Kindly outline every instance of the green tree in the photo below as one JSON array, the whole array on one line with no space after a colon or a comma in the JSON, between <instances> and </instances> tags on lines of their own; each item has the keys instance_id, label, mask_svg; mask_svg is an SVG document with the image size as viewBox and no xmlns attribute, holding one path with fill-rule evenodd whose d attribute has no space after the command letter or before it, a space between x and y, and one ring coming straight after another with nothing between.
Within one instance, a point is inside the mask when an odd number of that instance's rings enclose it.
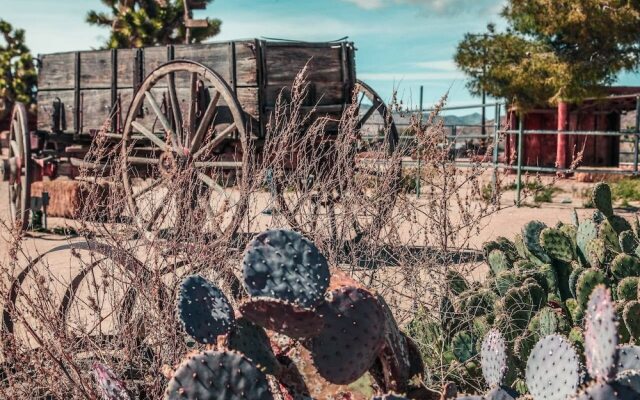
<instances>
[{"instance_id":1,"label":"green tree","mask_svg":"<svg viewBox=\"0 0 640 400\"><path fill-rule=\"evenodd\" d=\"M105 44L105 48L125 48L185 43L186 37L186 29L184 25L184 0L101 0L104 5L110 8L110 12L89 11L86 19L89 24L111 28L110 36ZM193 29L190 36L190 43L197 43L214 36L220 32L221 21L217 19L207 19L208 27ZM207 5L214 0L201 0Z\"/></svg>"},{"instance_id":2,"label":"green tree","mask_svg":"<svg viewBox=\"0 0 640 400\"><path fill-rule=\"evenodd\" d=\"M37 80L37 75L32 56L28 48L25 44L25 32L21 29L14 29L11 24L0 18L0 63L0 119L3 119L10 110L13 103L17 101L23 102L27 104L33 104L35 99Z\"/></svg>"},{"instance_id":3,"label":"green tree","mask_svg":"<svg viewBox=\"0 0 640 400\"><path fill-rule=\"evenodd\" d=\"M486 33L479 35L467 34L459 44L455 56L456 63L471 78L468 87L475 95L484 90L492 96L506 99L522 106L528 106L553 103L560 99L569 100L579 100L599 93L604 85L613 84L619 72L626 70L636 70L640 64L640 1L620 0L510 0L502 13L508 24L506 32L495 32L494 26L489 26Z\"/></svg>"}]
</instances>

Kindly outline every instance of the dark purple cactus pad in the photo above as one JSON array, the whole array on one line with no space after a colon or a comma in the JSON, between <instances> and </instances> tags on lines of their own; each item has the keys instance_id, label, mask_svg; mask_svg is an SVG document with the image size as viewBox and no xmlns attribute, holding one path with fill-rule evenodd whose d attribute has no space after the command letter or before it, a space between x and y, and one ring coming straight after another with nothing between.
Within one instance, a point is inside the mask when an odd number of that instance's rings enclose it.
<instances>
[{"instance_id":1,"label":"dark purple cactus pad","mask_svg":"<svg viewBox=\"0 0 640 400\"><path fill-rule=\"evenodd\" d=\"M623 345L618 348L617 353L617 368L616 372L619 373L626 371L640 371L640 346L628 345Z\"/></svg>"},{"instance_id":2,"label":"dark purple cactus pad","mask_svg":"<svg viewBox=\"0 0 640 400\"><path fill-rule=\"evenodd\" d=\"M240 309L241 314L249 320L262 327L288 336L297 339L309 338L318 335L322 330L324 326L323 320L316 310L307 309L279 300L268 298L253 298L241 304Z\"/></svg>"},{"instance_id":3,"label":"dark purple cactus pad","mask_svg":"<svg viewBox=\"0 0 640 400\"><path fill-rule=\"evenodd\" d=\"M617 352L618 335L617 332L617 319L614 305L612 301L610 291L603 285L598 285L592 292L587 307L585 321L585 352L587 368L590 375L595 379L605 380L611 377L615 374L615 364Z\"/></svg>"},{"instance_id":4,"label":"dark purple cactus pad","mask_svg":"<svg viewBox=\"0 0 640 400\"><path fill-rule=\"evenodd\" d=\"M217 336L227 334L231 329L234 323L234 312L228 300L220 289L216 287L199 275L191 275L183 280L179 291L177 305L177 314L183 325L186 332L199 343L208 344L216 343Z\"/></svg>"},{"instance_id":5,"label":"dark purple cactus pad","mask_svg":"<svg viewBox=\"0 0 640 400\"><path fill-rule=\"evenodd\" d=\"M165 394L165 399L170 400L185 399L202 400L206 399L245 400L249 399L262 400L273 400L265 374L253 365L249 360L239 353L227 351L226 352L207 351L188 356L181 364L168 384Z\"/></svg>"},{"instance_id":6,"label":"dark purple cactus pad","mask_svg":"<svg viewBox=\"0 0 640 400\"><path fill-rule=\"evenodd\" d=\"M411 368L409 351L407 343L398 326L390 308L382 296L378 295L376 297L383 311L385 319L385 339L383 348L379 354L379 358L381 362L385 384L383 390L390 391L405 392L410 376Z\"/></svg>"},{"instance_id":7,"label":"dark purple cactus pad","mask_svg":"<svg viewBox=\"0 0 640 400\"><path fill-rule=\"evenodd\" d=\"M571 397L568 399L573 400L637 400L639 395L631 389L625 386L615 383L607 383L603 381L594 381L588 386L582 389Z\"/></svg>"},{"instance_id":8,"label":"dark purple cactus pad","mask_svg":"<svg viewBox=\"0 0 640 400\"><path fill-rule=\"evenodd\" d=\"M249 359L259 368L266 373L273 375L277 375L280 367L275 355L274 355L269 338L263 328L254 324L246 318L238 318L236 322L235 326L232 332L228 335L227 346L230 350L234 350L245 355Z\"/></svg>"},{"instance_id":9,"label":"dark purple cactus pad","mask_svg":"<svg viewBox=\"0 0 640 400\"><path fill-rule=\"evenodd\" d=\"M248 245L244 255L243 266L244 286L251 297L268 297L281 300L307 308L312 308L318 305L323 299L330 280L330 275L327 261L314 244L297 232L282 230L270 230L260 234Z\"/></svg>"},{"instance_id":10,"label":"dark purple cactus pad","mask_svg":"<svg viewBox=\"0 0 640 400\"><path fill-rule=\"evenodd\" d=\"M509 388L505 387L495 387L485 394L480 396L474 396L476 395L468 396L466 395L457 397L456 400L513 400L518 397L518 393Z\"/></svg>"},{"instance_id":11,"label":"dark purple cactus pad","mask_svg":"<svg viewBox=\"0 0 640 400\"><path fill-rule=\"evenodd\" d=\"M351 287L342 287L330 292L328 300L317 309L325 322L325 327L322 332L311 340L311 348L313 361L321 376L331 383L338 384L348 384L358 379L373 366L378 353L382 348L384 341L384 314L377 300L367 290Z\"/></svg>"},{"instance_id":12,"label":"dark purple cactus pad","mask_svg":"<svg viewBox=\"0 0 640 400\"><path fill-rule=\"evenodd\" d=\"M535 346L530 355L528 360L525 374L527 387L535 399L556 400L564 400L570 395L575 393L580 383L580 365L578 357L572 345L563 336L552 334L539 341Z\"/></svg>"},{"instance_id":13,"label":"dark purple cactus pad","mask_svg":"<svg viewBox=\"0 0 640 400\"><path fill-rule=\"evenodd\" d=\"M483 341L481 347L481 363L483 375L486 382L489 387L493 387L501 385L507 372L507 346L504 339L501 334L497 329L493 329L488 332Z\"/></svg>"},{"instance_id":14,"label":"dark purple cactus pad","mask_svg":"<svg viewBox=\"0 0 640 400\"><path fill-rule=\"evenodd\" d=\"M95 362L92 367L94 377L97 383L99 393L103 400L129 400L132 398L129 393L123 381L118 378L110 368L103 364Z\"/></svg>"}]
</instances>

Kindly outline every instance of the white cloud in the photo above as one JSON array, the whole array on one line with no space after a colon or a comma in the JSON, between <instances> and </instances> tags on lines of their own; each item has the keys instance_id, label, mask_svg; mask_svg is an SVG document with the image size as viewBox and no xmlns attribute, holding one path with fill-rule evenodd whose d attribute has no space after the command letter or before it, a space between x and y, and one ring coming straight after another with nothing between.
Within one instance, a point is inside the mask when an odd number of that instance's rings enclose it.
<instances>
[{"instance_id":1,"label":"white cloud","mask_svg":"<svg viewBox=\"0 0 640 400\"><path fill-rule=\"evenodd\" d=\"M344 0L346 1L354 4L361 8L369 10L372 9L376 9L384 7L385 3L385 0Z\"/></svg>"},{"instance_id":2,"label":"white cloud","mask_svg":"<svg viewBox=\"0 0 640 400\"><path fill-rule=\"evenodd\" d=\"M409 4L419 6L423 8L423 12L427 15L434 14L442 15L449 14L455 14L475 12L490 13L494 13L501 8L505 0L342 0L355 4L364 9L376 9L401 4Z\"/></svg>"},{"instance_id":3,"label":"white cloud","mask_svg":"<svg viewBox=\"0 0 640 400\"><path fill-rule=\"evenodd\" d=\"M423 68L428 70L439 71L458 71L458 68L453 60L437 60L433 61L418 62L414 64L416 67Z\"/></svg>"},{"instance_id":4,"label":"white cloud","mask_svg":"<svg viewBox=\"0 0 640 400\"><path fill-rule=\"evenodd\" d=\"M463 73L455 71L439 72L426 72L389 73L359 73L358 78L367 81L392 81L396 82L405 81L443 81L450 82L466 78Z\"/></svg>"}]
</instances>

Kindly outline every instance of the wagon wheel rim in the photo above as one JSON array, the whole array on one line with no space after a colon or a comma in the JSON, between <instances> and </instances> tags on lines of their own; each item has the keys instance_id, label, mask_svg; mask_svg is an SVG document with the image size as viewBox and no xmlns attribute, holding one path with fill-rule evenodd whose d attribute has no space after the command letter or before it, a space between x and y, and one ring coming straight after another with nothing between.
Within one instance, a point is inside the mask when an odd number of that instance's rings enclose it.
<instances>
[{"instance_id":1,"label":"wagon wheel rim","mask_svg":"<svg viewBox=\"0 0 640 400\"><path fill-rule=\"evenodd\" d=\"M128 208L135 225L145 238L155 240L168 230L187 232L196 213L198 223L217 238L228 238L236 232L247 207L246 194L223 187L220 182L230 175L240 173L242 179L246 178L242 172L249 162L249 139L243 111L233 91L218 74L201 64L190 61L173 61L159 67L147 77L135 95L128 112L124 127L122 152L123 182ZM137 177L132 167L142 165L148 170L152 181L137 189L132 181ZM143 205L152 193L162 192L159 203ZM137 157L143 143L151 149L151 157ZM235 146L232 160L225 159L228 155L223 149ZM178 84L181 79L189 84L186 89ZM188 183L187 188L179 187L178 183Z\"/></svg>"},{"instance_id":2,"label":"wagon wheel rim","mask_svg":"<svg viewBox=\"0 0 640 400\"><path fill-rule=\"evenodd\" d=\"M354 118L357 135L350 159L355 164L352 172L368 179L372 177L385 176L388 181L383 188L378 189L381 193L366 193L357 185L343 185L339 178L334 189L311 192L302 198L293 199L277 179L274 188L278 210L292 227L312 236L319 225L319 220L324 218L330 237L335 240L341 235L340 231L351 230L353 234L341 236L357 241L367 236L376 237L382 229L387 217L394 207L400 180L400 159L394 155L399 139L397 129L389 110L378 94L364 82L357 81L354 98L356 102L350 111L354 113L350 118ZM378 156L383 162L371 168L366 157L361 157L362 127L377 113L383 122L382 134L377 140L377 148ZM372 202L356 211L359 215L351 217L352 223L347 226L340 221L342 212L340 204L353 196L371 196ZM372 103L372 107L362 108L362 99L367 99ZM382 196L382 200L373 200ZM301 217L305 213L304 221Z\"/></svg>"},{"instance_id":3,"label":"wagon wheel rim","mask_svg":"<svg viewBox=\"0 0 640 400\"><path fill-rule=\"evenodd\" d=\"M30 143L28 125L28 119L25 105L17 102L12 111L9 133L9 158L8 162L9 168L8 190L9 196L10 221L14 227L20 230L26 230L29 224L31 188L32 167Z\"/></svg>"}]
</instances>

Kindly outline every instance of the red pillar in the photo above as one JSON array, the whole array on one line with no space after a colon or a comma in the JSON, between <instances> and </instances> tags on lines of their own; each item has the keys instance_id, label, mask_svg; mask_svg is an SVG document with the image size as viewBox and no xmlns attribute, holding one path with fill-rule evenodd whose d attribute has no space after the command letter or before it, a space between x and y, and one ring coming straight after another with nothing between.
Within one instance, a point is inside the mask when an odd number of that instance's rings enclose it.
<instances>
[{"instance_id":1,"label":"red pillar","mask_svg":"<svg viewBox=\"0 0 640 400\"><path fill-rule=\"evenodd\" d=\"M558 133L557 140L556 163L558 168L565 169L568 167L567 159L568 149L568 139L567 135ZM567 130L568 124L568 106L566 102L560 101L557 108L558 125L557 129L559 132Z\"/></svg>"}]
</instances>

